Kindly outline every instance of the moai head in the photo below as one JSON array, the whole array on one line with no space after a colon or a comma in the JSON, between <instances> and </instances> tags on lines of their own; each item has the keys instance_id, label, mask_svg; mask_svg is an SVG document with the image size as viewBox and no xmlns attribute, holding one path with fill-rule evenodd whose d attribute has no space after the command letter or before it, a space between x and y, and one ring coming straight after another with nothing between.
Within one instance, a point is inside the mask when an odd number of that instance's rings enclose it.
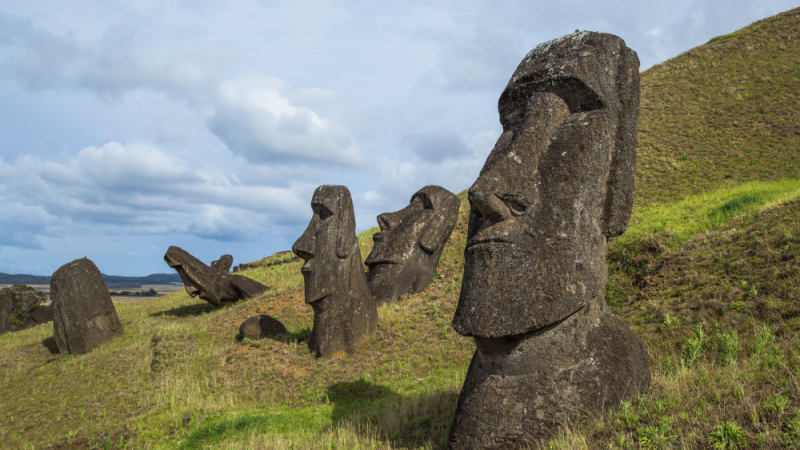
<instances>
[{"instance_id":1,"label":"moai head","mask_svg":"<svg viewBox=\"0 0 800 450\"><path fill-rule=\"evenodd\" d=\"M365 263L369 268L369 283L372 294L378 304L394 302L402 295L418 292L430 284L444 246L456 224L460 202L458 198L449 191L439 186L426 186L413 195L408 206L396 212L379 214L378 219L380 231L373 236L374 246Z\"/></svg>"},{"instance_id":2,"label":"moai head","mask_svg":"<svg viewBox=\"0 0 800 450\"><path fill-rule=\"evenodd\" d=\"M292 248L295 254L305 261L301 269L305 284L305 302L314 306L325 308L321 302L328 297L337 293L344 293L347 289L348 258L355 253L360 251L355 233L355 222L353 206L349 190L344 186L323 185L315 190L311 204L313 216L305 232L294 244Z\"/></svg>"},{"instance_id":3,"label":"moai head","mask_svg":"<svg viewBox=\"0 0 800 450\"><path fill-rule=\"evenodd\" d=\"M560 322L596 299L604 299L607 274L606 252L607 237L623 234L630 217L634 193L633 174L637 136L639 89L639 58L616 36L592 32L578 32L537 46L522 60L501 96L498 106L503 132L468 194L471 208L463 284L453 326L461 334L482 337L514 336Z\"/></svg>"}]
</instances>

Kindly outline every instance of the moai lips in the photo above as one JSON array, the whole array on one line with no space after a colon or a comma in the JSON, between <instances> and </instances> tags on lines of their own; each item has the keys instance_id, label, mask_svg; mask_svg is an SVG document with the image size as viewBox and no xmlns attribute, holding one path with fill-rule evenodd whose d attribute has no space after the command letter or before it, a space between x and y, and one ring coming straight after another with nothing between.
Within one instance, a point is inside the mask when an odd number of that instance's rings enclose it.
<instances>
[{"instance_id":1,"label":"moai lips","mask_svg":"<svg viewBox=\"0 0 800 450\"><path fill-rule=\"evenodd\" d=\"M521 62L498 101L503 132L468 194L471 208L462 290L452 326L460 334L474 337L477 347L459 401L449 440L450 449L511 448L550 436L555 426L571 418L570 414L598 412L624 398L631 398L650 383L648 355L638 338L610 312L604 301L607 282L607 238L624 233L632 210L639 96L639 58L617 36L591 32L578 32L537 46Z\"/></svg>"},{"instance_id":2,"label":"moai lips","mask_svg":"<svg viewBox=\"0 0 800 450\"><path fill-rule=\"evenodd\" d=\"M370 293L363 267L359 245L355 233L355 221L352 200L348 189L344 186L323 185L316 189L311 202L313 216L303 235L293 244L292 251L305 262L301 269L304 278L305 300L314 310L314 322L308 346L318 356L330 356L343 352L350 353L377 331L377 306Z\"/></svg>"},{"instance_id":3,"label":"moai lips","mask_svg":"<svg viewBox=\"0 0 800 450\"><path fill-rule=\"evenodd\" d=\"M431 283L442 251L456 224L460 205L459 199L449 191L439 186L426 186L415 193L412 197L409 205L401 210L393 213L384 213L378 216L380 231L373 236L374 246L365 263L369 268L368 282L372 294L377 304L394 303L400 296L420 292Z\"/></svg>"}]
</instances>

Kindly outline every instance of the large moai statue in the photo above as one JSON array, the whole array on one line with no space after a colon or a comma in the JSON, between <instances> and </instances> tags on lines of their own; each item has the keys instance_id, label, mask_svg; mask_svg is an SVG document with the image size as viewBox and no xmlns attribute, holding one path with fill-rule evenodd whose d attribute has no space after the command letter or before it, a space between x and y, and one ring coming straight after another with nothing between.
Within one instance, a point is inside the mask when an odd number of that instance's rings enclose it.
<instances>
[{"instance_id":1,"label":"large moai statue","mask_svg":"<svg viewBox=\"0 0 800 450\"><path fill-rule=\"evenodd\" d=\"M503 132L468 194L471 207L463 284L452 327L460 334L473 337L477 347L461 392L449 439L448 449L507 449L552 437L558 426L570 419L599 412L639 393L650 384L649 357L641 341L610 311L605 302L607 279L607 238L623 234L630 218L634 194L634 172L640 85L638 56L617 36L593 32L577 32L537 46L521 62L498 101Z\"/></svg>"},{"instance_id":2,"label":"large moai statue","mask_svg":"<svg viewBox=\"0 0 800 450\"><path fill-rule=\"evenodd\" d=\"M311 204L313 216L303 235L293 244L292 251L305 262L301 269L304 278L306 303L310 304L314 312L314 324L307 346L319 356L332 356L343 353L350 353L365 340L377 332L377 306L370 293L363 267L359 245L355 233L355 220L352 201L349 190L344 186L322 185L315 190Z\"/></svg>"},{"instance_id":3,"label":"large moai statue","mask_svg":"<svg viewBox=\"0 0 800 450\"><path fill-rule=\"evenodd\" d=\"M414 193L408 206L397 212L379 214L378 219L380 231L373 236L374 246L365 263L369 268L368 283L373 297L378 305L396 302L400 296L419 292L431 283L442 252L457 222L460 200L449 191L439 186L427 186Z\"/></svg>"},{"instance_id":4,"label":"large moai statue","mask_svg":"<svg viewBox=\"0 0 800 450\"><path fill-rule=\"evenodd\" d=\"M60 353L78 354L91 352L96 344L109 340L123 333L123 329L100 271L92 261L86 258L80 258L62 266L51 276L50 295L53 306L54 337Z\"/></svg>"},{"instance_id":5,"label":"large moai statue","mask_svg":"<svg viewBox=\"0 0 800 450\"><path fill-rule=\"evenodd\" d=\"M244 276L227 273L234 259L229 255L223 255L219 260L213 261L211 267L205 264L186 251L177 246L170 246L165 254L164 259L168 266L176 270L184 284L186 292L192 297L198 296L216 307L225 302L231 303L254 297L268 290L268 286Z\"/></svg>"}]
</instances>

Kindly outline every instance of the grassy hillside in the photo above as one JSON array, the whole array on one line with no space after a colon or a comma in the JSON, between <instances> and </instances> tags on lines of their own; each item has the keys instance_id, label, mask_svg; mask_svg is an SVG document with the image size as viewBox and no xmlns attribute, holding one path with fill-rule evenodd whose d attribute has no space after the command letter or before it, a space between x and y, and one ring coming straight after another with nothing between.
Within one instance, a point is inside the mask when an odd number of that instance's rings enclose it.
<instances>
[{"instance_id":1,"label":"grassy hillside","mask_svg":"<svg viewBox=\"0 0 800 450\"><path fill-rule=\"evenodd\" d=\"M610 243L610 279L607 302L642 339L651 354L652 388L631 402L615 406L607 416L586 418L553 436L546 449L601 448L797 448L800 444L800 266L800 182L797 178L797 94L800 90L799 10L793 10L713 41L644 72L636 205L628 233ZM181 292L145 302L117 305L126 334L86 355L57 355L50 326L0 336L0 440L5 448L76 448L442 449L474 344L452 331L450 324L461 284L468 206L463 192L459 222L445 250L433 284L423 292L403 299L398 305L379 308L379 333L356 354L332 359L314 359L300 339L312 326L312 311L303 301L300 262L287 262L286 254L269 258L277 264L239 272L273 287L259 298L216 309ZM291 334L281 339L235 342L239 323L254 314L269 314L282 320ZM363 258L370 252L372 229L359 235Z\"/></svg>"},{"instance_id":2,"label":"grassy hillside","mask_svg":"<svg viewBox=\"0 0 800 450\"><path fill-rule=\"evenodd\" d=\"M683 197L745 182L773 180L800 175L800 97L800 10L795 9L760 21L731 34L715 38L705 44L649 69L642 74L642 88L637 175L637 207L659 202L670 202Z\"/></svg>"}]
</instances>

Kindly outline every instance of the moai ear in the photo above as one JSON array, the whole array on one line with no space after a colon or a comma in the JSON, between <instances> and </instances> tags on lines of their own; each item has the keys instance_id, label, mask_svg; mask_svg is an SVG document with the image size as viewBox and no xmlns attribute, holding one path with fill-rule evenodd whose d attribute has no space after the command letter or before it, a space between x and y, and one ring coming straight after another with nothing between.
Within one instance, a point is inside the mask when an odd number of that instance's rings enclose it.
<instances>
[{"instance_id":1,"label":"moai ear","mask_svg":"<svg viewBox=\"0 0 800 450\"><path fill-rule=\"evenodd\" d=\"M617 133L610 165L604 212L603 232L608 237L618 236L624 233L630 220L635 191L634 182L634 173L636 154L640 90L639 61L636 53L623 45L620 50L619 63L617 70L616 86L620 112L617 127Z\"/></svg>"},{"instance_id":2,"label":"moai ear","mask_svg":"<svg viewBox=\"0 0 800 450\"><path fill-rule=\"evenodd\" d=\"M439 244L438 240L440 227L443 227L444 215L440 212L431 215L426 223L418 241L419 244L422 250L429 255L434 253Z\"/></svg>"},{"instance_id":3,"label":"moai ear","mask_svg":"<svg viewBox=\"0 0 800 450\"><path fill-rule=\"evenodd\" d=\"M342 189L338 196L338 210L335 229L336 235L336 252L338 257L344 259L351 255L354 249L358 244L355 234L355 221L353 204L348 188L342 185Z\"/></svg>"}]
</instances>

